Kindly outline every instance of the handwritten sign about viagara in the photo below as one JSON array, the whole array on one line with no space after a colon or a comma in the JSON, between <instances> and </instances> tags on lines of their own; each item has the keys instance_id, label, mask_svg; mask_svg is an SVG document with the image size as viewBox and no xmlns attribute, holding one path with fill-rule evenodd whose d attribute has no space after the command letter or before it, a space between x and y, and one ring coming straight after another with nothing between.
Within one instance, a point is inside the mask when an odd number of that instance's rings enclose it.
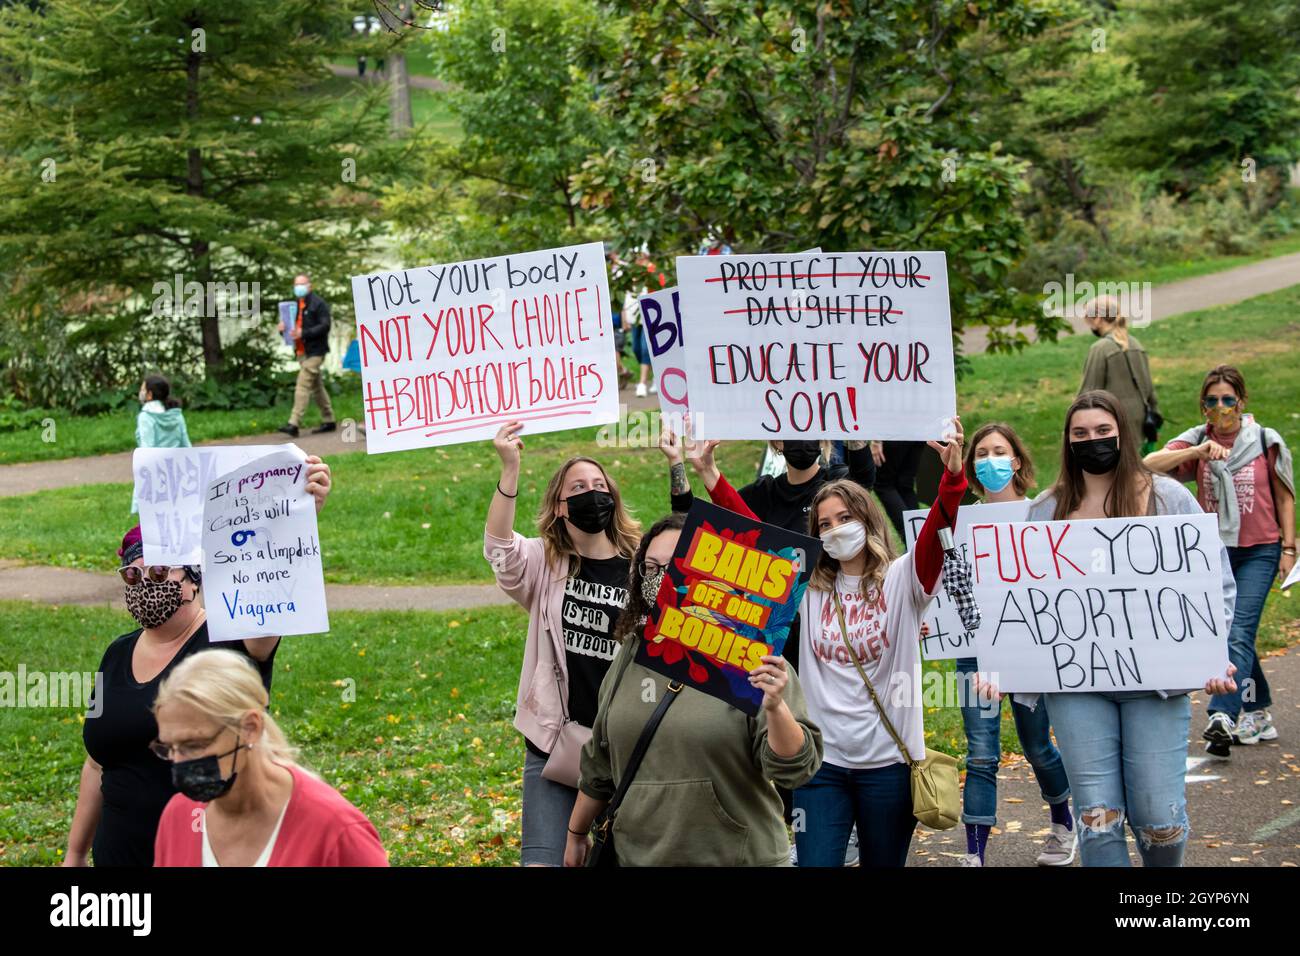
<instances>
[{"instance_id":1,"label":"handwritten sign about viagara","mask_svg":"<svg viewBox=\"0 0 1300 956\"><path fill-rule=\"evenodd\" d=\"M700 430L701 437L728 439L780 439L804 436L831 439L942 439L956 408L951 325L945 255L940 252L845 253L678 257L676 261L685 331L685 366L692 410L707 410L711 422Z\"/></svg>"},{"instance_id":2,"label":"handwritten sign about viagara","mask_svg":"<svg viewBox=\"0 0 1300 956\"><path fill-rule=\"evenodd\" d=\"M1226 670L1228 629L1221 574L1220 543L1216 515L1202 514L1044 522L970 523L970 555L983 622L975 634L979 670L992 673L999 689L1006 692L1185 690L1200 687Z\"/></svg>"},{"instance_id":3,"label":"handwritten sign about viagara","mask_svg":"<svg viewBox=\"0 0 1300 956\"><path fill-rule=\"evenodd\" d=\"M353 277L368 452L373 453L473 441L491 437L505 421L528 422L527 435L619 420L616 356L603 247L599 242L582 245Z\"/></svg>"},{"instance_id":4,"label":"handwritten sign about viagara","mask_svg":"<svg viewBox=\"0 0 1300 956\"><path fill-rule=\"evenodd\" d=\"M320 633L329 629L314 497L306 489L306 456L293 445L229 471L209 483L203 513L203 588L210 642L269 636Z\"/></svg>"}]
</instances>

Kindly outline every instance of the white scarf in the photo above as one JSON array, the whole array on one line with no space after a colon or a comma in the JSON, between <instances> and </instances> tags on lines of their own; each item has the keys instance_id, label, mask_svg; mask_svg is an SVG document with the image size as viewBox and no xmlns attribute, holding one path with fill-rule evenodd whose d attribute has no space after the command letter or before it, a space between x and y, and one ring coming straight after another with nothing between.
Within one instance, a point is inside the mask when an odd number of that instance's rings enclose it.
<instances>
[{"instance_id":1,"label":"white scarf","mask_svg":"<svg viewBox=\"0 0 1300 956\"><path fill-rule=\"evenodd\" d=\"M1242 424L1226 461L1207 461L1209 480L1213 483L1217 504L1220 535L1226 547L1238 547L1241 520L1239 504L1234 485L1233 475L1275 445L1279 448L1275 469L1278 476L1294 497L1295 493L1291 453L1279 433L1272 429L1265 428L1252 421ZM1207 425L1201 424L1185 431L1175 439L1194 447L1206 441Z\"/></svg>"}]
</instances>

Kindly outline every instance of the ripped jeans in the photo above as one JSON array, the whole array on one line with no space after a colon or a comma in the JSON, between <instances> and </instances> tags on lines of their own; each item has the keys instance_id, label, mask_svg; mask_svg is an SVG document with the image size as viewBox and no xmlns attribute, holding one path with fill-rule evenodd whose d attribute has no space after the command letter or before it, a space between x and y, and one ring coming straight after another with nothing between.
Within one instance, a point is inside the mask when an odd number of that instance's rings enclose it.
<instances>
[{"instance_id":1,"label":"ripped jeans","mask_svg":"<svg viewBox=\"0 0 1300 956\"><path fill-rule=\"evenodd\" d=\"M1184 787L1191 705L1188 693L1163 698L1151 691L1136 692L1056 693L1044 695L1072 791L1079 836L1080 859L1083 866L1130 866L1124 831L1126 818L1136 837L1137 849L1145 867L1181 867L1189 830Z\"/></svg>"}]
</instances>

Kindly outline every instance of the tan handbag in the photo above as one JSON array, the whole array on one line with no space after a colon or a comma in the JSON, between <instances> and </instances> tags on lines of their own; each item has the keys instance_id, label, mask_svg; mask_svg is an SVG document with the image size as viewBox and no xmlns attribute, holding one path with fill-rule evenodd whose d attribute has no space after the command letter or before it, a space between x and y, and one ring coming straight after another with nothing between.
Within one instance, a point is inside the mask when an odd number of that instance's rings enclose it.
<instances>
[{"instance_id":1,"label":"tan handbag","mask_svg":"<svg viewBox=\"0 0 1300 956\"><path fill-rule=\"evenodd\" d=\"M889 718L854 651L848 638L843 609L838 592L833 593L841 636L849 655L866 687L884 726L897 745L910 769L913 814L919 822L932 829L941 830L952 828L960 819L959 777L956 757L926 748L924 760L914 761Z\"/></svg>"},{"instance_id":2,"label":"tan handbag","mask_svg":"<svg viewBox=\"0 0 1300 956\"><path fill-rule=\"evenodd\" d=\"M543 778L576 789L579 783L581 751L592 736L592 730L569 718L567 713L566 696L559 665L555 663L554 667L564 721L553 745L548 759L542 770Z\"/></svg>"}]
</instances>

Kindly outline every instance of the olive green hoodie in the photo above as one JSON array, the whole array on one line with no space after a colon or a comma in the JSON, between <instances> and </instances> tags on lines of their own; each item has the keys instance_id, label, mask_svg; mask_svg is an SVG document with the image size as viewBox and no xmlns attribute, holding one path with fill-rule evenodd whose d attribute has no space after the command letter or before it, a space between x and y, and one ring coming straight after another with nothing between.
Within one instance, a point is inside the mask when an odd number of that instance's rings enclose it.
<instances>
[{"instance_id":1,"label":"olive green hoodie","mask_svg":"<svg viewBox=\"0 0 1300 956\"><path fill-rule=\"evenodd\" d=\"M669 708L617 813L613 829L617 859L621 866L704 865L773 866L789 864L789 844L781 799L772 783L793 789L808 782L822 764L822 732L809 720L800 684L792 669L784 701L805 732L804 747L790 759L777 756L768 745L767 711L754 718L712 696L686 686ZM608 801L646 723L667 690L667 678L633 661L641 636L626 640L600 687L598 714L591 739L582 752L580 790L599 801Z\"/></svg>"}]
</instances>

